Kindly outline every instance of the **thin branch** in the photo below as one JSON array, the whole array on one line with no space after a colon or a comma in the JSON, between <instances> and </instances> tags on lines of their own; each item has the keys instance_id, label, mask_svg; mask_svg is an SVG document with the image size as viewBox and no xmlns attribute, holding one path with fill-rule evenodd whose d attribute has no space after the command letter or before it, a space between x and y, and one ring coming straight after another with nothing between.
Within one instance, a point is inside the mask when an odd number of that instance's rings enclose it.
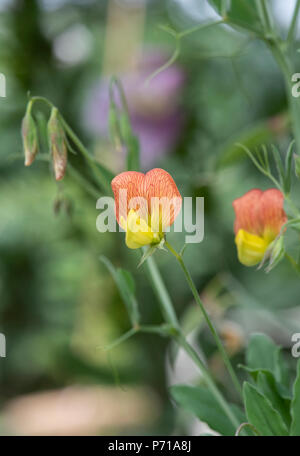
<instances>
[{"instance_id":1,"label":"thin branch","mask_svg":"<svg viewBox=\"0 0 300 456\"><path fill-rule=\"evenodd\" d=\"M161 28L175 38L175 48L173 53L169 59L160 67L151 74L145 81L146 86L160 73L168 68L176 61L179 56L181 48L181 39L193 33L210 27L218 24L225 23L225 19L220 20L209 23L201 24L193 27L184 31L180 32L176 32L171 29L165 27Z\"/></svg>"},{"instance_id":2,"label":"thin branch","mask_svg":"<svg viewBox=\"0 0 300 456\"><path fill-rule=\"evenodd\" d=\"M300 7L300 0L297 0L294 11L290 26L287 37L288 44L289 42L290 44L295 37L295 35L297 23Z\"/></svg>"},{"instance_id":3,"label":"thin branch","mask_svg":"<svg viewBox=\"0 0 300 456\"><path fill-rule=\"evenodd\" d=\"M175 38L175 48L173 53L167 62L160 67L156 70L146 79L145 84L147 87L151 81L159 74L163 71L170 67L177 59L180 53L180 37L177 35Z\"/></svg>"}]
</instances>

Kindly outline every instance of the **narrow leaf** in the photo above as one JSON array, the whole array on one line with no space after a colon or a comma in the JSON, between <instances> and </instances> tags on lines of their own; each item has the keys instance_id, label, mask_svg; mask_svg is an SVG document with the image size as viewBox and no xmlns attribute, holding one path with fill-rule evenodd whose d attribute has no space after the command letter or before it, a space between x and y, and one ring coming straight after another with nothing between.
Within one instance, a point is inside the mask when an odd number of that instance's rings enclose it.
<instances>
[{"instance_id":1,"label":"narrow leaf","mask_svg":"<svg viewBox=\"0 0 300 456\"><path fill-rule=\"evenodd\" d=\"M268 372L264 372L260 371L257 378L257 386L261 393L265 395L269 400L274 408L278 411L285 423L288 428L291 423L291 417L289 409L290 409L290 400L282 398L278 391L277 385L275 380L274 375Z\"/></svg>"},{"instance_id":2,"label":"narrow leaf","mask_svg":"<svg viewBox=\"0 0 300 456\"><path fill-rule=\"evenodd\" d=\"M276 165L277 173L278 171L279 180L282 188L284 186L285 178L285 173L282 160L279 152L277 148L272 144L272 149L273 157Z\"/></svg>"},{"instance_id":3,"label":"narrow leaf","mask_svg":"<svg viewBox=\"0 0 300 456\"><path fill-rule=\"evenodd\" d=\"M276 375L277 368L276 365L277 354L280 349L269 337L264 334L252 334L250 340L246 355L247 366L253 369L264 369L269 371Z\"/></svg>"},{"instance_id":4,"label":"narrow leaf","mask_svg":"<svg viewBox=\"0 0 300 456\"><path fill-rule=\"evenodd\" d=\"M275 410L267 397L258 391L258 389L249 383L245 381L243 388L244 404L245 402L246 413L248 421L264 436L284 436L288 435L288 430L277 410Z\"/></svg>"},{"instance_id":5,"label":"narrow leaf","mask_svg":"<svg viewBox=\"0 0 300 456\"><path fill-rule=\"evenodd\" d=\"M126 306L129 317L133 326L137 325L140 318L139 314L138 305L135 295L135 285L134 280L130 272L124 269L116 269L109 260L105 257L101 255L100 259L110 272L117 286L121 296Z\"/></svg>"},{"instance_id":6,"label":"narrow leaf","mask_svg":"<svg viewBox=\"0 0 300 456\"><path fill-rule=\"evenodd\" d=\"M144 252L138 265L138 268L142 266L142 265L148 258L154 254L157 248L157 246L155 245L151 246L149 246Z\"/></svg>"},{"instance_id":7,"label":"narrow leaf","mask_svg":"<svg viewBox=\"0 0 300 456\"><path fill-rule=\"evenodd\" d=\"M226 14L229 24L236 25L250 31L260 34L262 30L261 29L262 27L259 18L258 12L254 1L244 0L232 0L228 3L227 1ZM210 4L214 7L218 14L223 15L224 13L224 5L223 0L209 0Z\"/></svg>"},{"instance_id":8,"label":"narrow leaf","mask_svg":"<svg viewBox=\"0 0 300 456\"><path fill-rule=\"evenodd\" d=\"M208 424L210 428L226 436L235 435L236 430L232 424L229 421L223 410L217 402L211 392L205 386L191 386L177 385L171 388L171 393L176 402L181 406L196 415L201 420ZM231 407L238 419L241 423L245 421L245 417L239 408L233 405Z\"/></svg>"},{"instance_id":9,"label":"narrow leaf","mask_svg":"<svg viewBox=\"0 0 300 456\"><path fill-rule=\"evenodd\" d=\"M284 188L286 193L288 193L290 192L291 184L291 171L292 165L293 151L293 147L295 143L295 140L292 140L290 144L288 149L285 161L285 184Z\"/></svg>"}]
</instances>

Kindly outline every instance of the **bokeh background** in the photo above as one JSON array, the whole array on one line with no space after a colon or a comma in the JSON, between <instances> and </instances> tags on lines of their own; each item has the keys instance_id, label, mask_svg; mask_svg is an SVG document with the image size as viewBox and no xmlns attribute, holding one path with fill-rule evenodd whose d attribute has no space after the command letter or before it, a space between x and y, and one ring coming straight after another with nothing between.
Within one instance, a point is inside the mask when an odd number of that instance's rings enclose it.
<instances>
[{"instance_id":1,"label":"bokeh background","mask_svg":"<svg viewBox=\"0 0 300 456\"><path fill-rule=\"evenodd\" d=\"M162 23L182 31L217 17L207 0L39 0L1 0L0 5L0 72L6 76L6 97L0 99L0 329L7 341L6 358L0 358L0 434L35 435L199 434L201 426L191 415L178 409L170 399L168 389L172 384L194 382L198 374L192 364L166 340L153 335L137 335L108 353L102 349L131 327L128 315L113 280L99 259L100 254L108 257L114 265L129 269L135 277L136 291L143 322L158 325L162 320L159 306L143 268L136 269L140 255L125 248L123 234L99 234L96 229L96 200L67 173L62 184L56 184L49 162L38 160L29 168L24 168L20 127L29 94L46 96L56 105L91 152L116 174L124 169L124 155L116 150L108 137L108 78L114 73L121 77L127 96L134 130L140 139L143 170L161 166L172 174L183 196L205 196L205 237L203 243L187 247L185 256L200 293L213 317L235 363L242 361L249 333L263 330L290 352L291 334L299 331L299 277L284 261L270 274L241 266L237 260L234 242L232 201L254 187L269 188L270 184L234 144L242 142L250 147L274 142L284 154L291 137L283 79L266 47L251 37L223 25L197 32L183 39L178 61L146 85L145 79L169 58L174 49L174 38L159 27ZM177 264L166 252L158 252L156 258L188 338L206 353L215 376L226 381L226 375ZM294 2L270 1L279 28L285 33ZM174 245L179 248L184 244L184 234L171 234ZM288 238L290 253L296 255L294 238ZM294 182L295 202L300 187Z\"/></svg>"}]
</instances>

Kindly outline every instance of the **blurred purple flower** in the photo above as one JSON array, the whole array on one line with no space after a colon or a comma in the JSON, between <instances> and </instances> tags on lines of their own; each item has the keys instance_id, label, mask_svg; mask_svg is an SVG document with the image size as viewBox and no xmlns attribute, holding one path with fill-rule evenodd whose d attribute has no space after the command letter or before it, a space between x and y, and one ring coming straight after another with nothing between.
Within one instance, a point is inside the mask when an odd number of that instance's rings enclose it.
<instances>
[{"instance_id":1,"label":"blurred purple flower","mask_svg":"<svg viewBox=\"0 0 300 456\"><path fill-rule=\"evenodd\" d=\"M185 78L182 69L174 64L159 74L146 86L145 82L148 76L165 62L168 56L160 52L154 51L148 51L140 58L138 70L119 75L123 85L128 103L133 129L135 133L139 138L141 149L141 164L144 169L150 168L158 161L159 157L167 153L176 142L182 129L183 117L180 108L179 101ZM109 78L103 78L92 90L89 96L84 115L87 128L94 134L108 137L109 132L108 125L109 97Z\"/></svg>"}]
</instances>

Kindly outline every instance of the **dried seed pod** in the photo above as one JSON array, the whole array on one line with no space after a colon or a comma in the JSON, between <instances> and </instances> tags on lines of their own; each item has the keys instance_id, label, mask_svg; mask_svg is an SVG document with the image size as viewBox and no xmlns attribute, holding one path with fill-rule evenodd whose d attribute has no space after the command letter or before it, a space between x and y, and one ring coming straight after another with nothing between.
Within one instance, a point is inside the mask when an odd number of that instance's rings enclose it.
<instances>
[{"instance_id":1,"label":"dried seed pod","mask_svg":"<svg viewBox=\"0 0 300 456\"><path fill-rule=\"evenodd\" d=\"M25 166L30 166L34 160L38 150L38 138L36 125L34 119L31 114L29 109L27 110L25 115L22 121L22 127L21 131L22 135L24 152L25 158Z\"/></svg>"},{"instance_id":2,"label":"dried seed pod","mask_svg":"<svg viewBox=\"0 0 300 456\"><path fill-rule=\"evenodd\" d=\"M61 123L59 119L58 111L56 108L52 108L50 119L49 119L47 128L48 130L49 145L51 154L52 155L55 177L57 181L63 179L66 170L67 162L67 146L65 133Z\"/></svg>"}]
</instances>

